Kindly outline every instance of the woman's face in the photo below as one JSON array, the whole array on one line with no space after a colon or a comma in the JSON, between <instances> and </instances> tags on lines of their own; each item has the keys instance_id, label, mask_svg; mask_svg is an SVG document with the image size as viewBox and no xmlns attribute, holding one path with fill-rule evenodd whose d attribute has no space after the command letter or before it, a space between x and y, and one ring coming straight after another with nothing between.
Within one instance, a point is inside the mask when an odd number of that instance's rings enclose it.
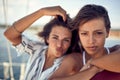
<instances>
[{"instance_id":1,"label":"woman's face","mask_svg":"<svg viewBox=\"0 0 120 80\"><path fill-rule=\"evenodd\" d=\"M106 37L108 37L108 34L105 27L104 20L103 18L96 18L98 19L94 19L87 22L80 26L79 27L79 37L82 45L85 50L89 55L94 56L99 54L96 53L99 53L104 50L104 46Z\"/></svg>"},{"instance_id":2,"label":"woman's face","mask_svg":"<svg viewBox=\"0 0 120 80\"><path fill-rule=\"evenodd\" d=\"M48 38L47 41L49 45L48 46L48 53L49 53L55 56L56 57L61 57L68 49L71 43L72 34L70 30L64 27L60 26L54 26L52 29Z\"/></svg>"}]
</instances>

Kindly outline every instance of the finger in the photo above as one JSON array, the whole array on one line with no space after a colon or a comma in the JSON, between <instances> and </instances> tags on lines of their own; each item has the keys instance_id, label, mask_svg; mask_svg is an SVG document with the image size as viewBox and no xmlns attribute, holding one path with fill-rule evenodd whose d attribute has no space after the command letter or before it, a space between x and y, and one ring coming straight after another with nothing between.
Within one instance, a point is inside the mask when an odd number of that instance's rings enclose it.
<instances>
[{"instance_id":1,"label":"finger","mask_svg":"<svg viewBox=\"0 0 120 80\"><path fill-rule=\"evenodd\" d=\"M66 21L66 11L62 8L59 6L58 8L60 9L58 9L60 13L59 15L62 16L63 20Z\"/></svg>"},{"instance_id":2,"label":"finger","mask_svg":"<svg viewBox=\"0 0 120 80\"><path fill-rule=\"evenodd\" d=\"M59 15L64 19L62 20L66 21L66 14L62 14L64 13L60 14Z\"/></svg>"},{"instance_id":3,"label":"finger","mask_svg":"<svg viewBox=\"0 0 120 80\"><path fill-rule=\"evenodd\" d=\"M63 20L66 21L66 11L62 16Z\"/></svg>"}]
</instances>

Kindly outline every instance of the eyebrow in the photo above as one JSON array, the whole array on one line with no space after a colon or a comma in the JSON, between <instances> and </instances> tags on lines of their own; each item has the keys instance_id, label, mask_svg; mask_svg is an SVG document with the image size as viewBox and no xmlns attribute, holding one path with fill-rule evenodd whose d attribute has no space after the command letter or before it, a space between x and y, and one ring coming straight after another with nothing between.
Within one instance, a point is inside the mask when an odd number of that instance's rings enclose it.
<instances>
[{"instance_id":1,"label":"eyebrow","mask_svg":"<svg viewBox=\"0 0 120 80\"><path fill-rule=\"evenodd\" d=\"M104 31L101 29L96 29L98 30L94 30L94 32L99 31ZM83 30L78 30L81 31L87 32L89 31Z\"/></svg>"},{"instance_id":2,"label":"eyebrow","mask_svg":"<svg viewBox=\"0 0 120 80\"><path fill-rule=\"evenodd\" d=\"M55 34L52 34L52 36L54 36L59 37Z\"/></svg>"},{"instance_id":3,"label":"eyebrow","mask_svg":"<svg viewBox=\"0 0 120 80\"><path fill-rule=\"evenodd\" d=\"M71 37L66 37L63 39L70 39L71 41ZM58 35L54 34L52 34L52 36L59 37Z\"/></svg>"}]
</instances>

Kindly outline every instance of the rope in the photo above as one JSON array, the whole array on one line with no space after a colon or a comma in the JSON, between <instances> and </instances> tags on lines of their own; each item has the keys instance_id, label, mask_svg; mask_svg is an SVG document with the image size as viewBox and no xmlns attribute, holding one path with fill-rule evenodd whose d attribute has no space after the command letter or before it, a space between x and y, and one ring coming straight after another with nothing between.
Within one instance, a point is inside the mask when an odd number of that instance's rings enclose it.
<instances>
[{"instance_id":1,"label":"rope","mask_svg":"<svg viewBox=\"0 0 120 80\"><path fill-rule=\"evenodd\" d=\"M13 68L12 65L13 65L12 60L10 46L8 39L6 42L8 43L6 43L7 45L8 56L9 62L10 73L10 77L11 79L9 80L14 80ZM3 0L3 5L4 15L5 23L5 27L8 28L8 19L7 21L8 17L8 1L7 0ZM30 0L27 0L26 9L26 15L28 13L29 9L29 4ZM20 80L21 80L22 77L23 79L23 75L20 77ZM21 72L23 73L23 71ZM22 70L23 70L23 69L22 68Z\"/></svg>"},{"instance_id":2,"label":"rope","mask_svg":"<svg viewBox=\"0 0 120 80\"><path fill-rule=\"evenodd\" d=\"M11 55L10 46L7 40L7 47L8 55L10 66L10 72L11 80L14 80L13 70L12 65L12 60ZM8 26L7 19L8 11L7 13L8 9L8 4L7 0L3 0L3 5L4 15L5 19L4 17L5 21L5 25L7 29Z\"/></svg>"},{"instance_id":3,"label":"rope","mask_svg":"<svg viewBox=\"0 0 120 80\"><path fill-rule=\"evenodd\" d=\"M26 5L26 15L29 11L29 6L30 0L27 0Z\"/></svg>"}]
</instances>

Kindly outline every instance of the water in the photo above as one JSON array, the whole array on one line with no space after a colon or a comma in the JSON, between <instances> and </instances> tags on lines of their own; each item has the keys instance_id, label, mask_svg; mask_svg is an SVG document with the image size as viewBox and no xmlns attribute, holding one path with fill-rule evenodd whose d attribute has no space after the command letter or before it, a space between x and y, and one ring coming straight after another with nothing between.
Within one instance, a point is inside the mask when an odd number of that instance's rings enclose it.
<instances>
[{"instance_id":1,"label":"water","mask_svg":"<svg viewBox=\"0 0 120 80\"><path fill-rule=\"evenodd\" d=\"M18 57L16 51L12 46L11 48L11 45L6 39L3 34L4 30L5 29L0 28L0 63L7 62L9 62L8 53L8 48L10 48L10 50L13 64L14 63L26 63L29 56L26 54L23 55ZM17 67L13 66L13 69L15 80L19 80L20 71L20 67ZM2 65L0 65L0 80L5 78L4 77L3 71L4 69ZM8 80L10 80L9 78Z\"/></svg>"},{"instance_id":2,"label":"water","mask_svg":"<svg viewBox=\"0 0 120 80\"><path fill-rule=\"evenodd\" d=\"M119 44L120 46L120 39L116 39L115 38L111 39L107 39L106 42L105 46L108 47L115 46L113 45L118 45Z\"/></svg>"},{"instance_id":3,"label":"water","mask_svg":"<svg viewBox=\"0 0 120 80\"><path fill-rule=\"evenodd\" d=\"M17 63L26 63L28 58L28 55L26 54L19 57L18 57L16 52L15 49L12 48L10 43L8 47L7 45L7 41L5 37L3 35L4 29L0 28L0 63L5 62L9 62L8 53L7 48L10 47L11 55L13 64L14 62ZM116 39L114 38L112 39L108 38L106 42L105 46L108 46L106 47L112 46L116 44L120 44L120 39ZM13 69L15 80L19 80L20 71L20 67L13 67ZM4 79L4 77L3 70L4 70L3 66L0 65L0 79ZM32 34L31 36L33 36ZM10 80L9 78L8 80Z\"/></svg>"}]
</instances>

